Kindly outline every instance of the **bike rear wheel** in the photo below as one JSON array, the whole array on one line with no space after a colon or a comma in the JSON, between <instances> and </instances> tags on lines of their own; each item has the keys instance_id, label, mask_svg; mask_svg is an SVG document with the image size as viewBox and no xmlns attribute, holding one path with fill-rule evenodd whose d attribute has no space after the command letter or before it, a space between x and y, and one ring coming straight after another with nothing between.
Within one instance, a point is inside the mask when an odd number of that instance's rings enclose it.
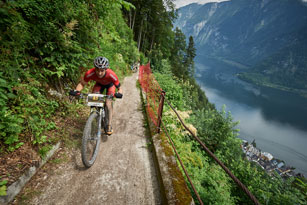
<instances>
[{"instance_id":1,"label":"bike rear wheel","mask_svg":"<svg viewBox=\"0 0 307 205\"><path fill-rule=\"evenodd\" d=\"M86 123L83 134L82 141L82 145L81 152L83 164L87 167L91 167L94 163L98 153L100 142L100 135L101 133L99 129L99 116L97 112L92 112L89 117Z\"/></svg>"}]
</instances>

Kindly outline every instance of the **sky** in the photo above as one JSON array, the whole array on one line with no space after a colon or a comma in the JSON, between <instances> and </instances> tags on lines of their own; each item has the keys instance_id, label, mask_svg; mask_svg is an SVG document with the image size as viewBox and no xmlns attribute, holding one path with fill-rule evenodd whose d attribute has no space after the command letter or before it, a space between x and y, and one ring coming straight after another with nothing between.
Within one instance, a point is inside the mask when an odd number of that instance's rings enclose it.
<instances>
[{"instance_id":1,"label":"sky","mask_svg":"<svg viewBox=\"0 0 307 205\"><path fill-rule=\"evenodd\" d=\"M211 2L216 2L229 1L227 0L176 0L174 1L176 8L180 8L181 7L192 3L196 3L203 4ZM307 0L302 0L302 1L307 3Z\"/></svg>"},{"instance_id":2,"label":"sky","mask_svg":"<svg viewBox=\"0 0 307 205\"><path fill-rule=\"evenodd\" d=\"M180 8L181 7L192 3L196 3L203 4L211 2L217 2L228 1L226 0L175 0L174 2L176 6L176 8Z\"/></svg>"}]
</instances>

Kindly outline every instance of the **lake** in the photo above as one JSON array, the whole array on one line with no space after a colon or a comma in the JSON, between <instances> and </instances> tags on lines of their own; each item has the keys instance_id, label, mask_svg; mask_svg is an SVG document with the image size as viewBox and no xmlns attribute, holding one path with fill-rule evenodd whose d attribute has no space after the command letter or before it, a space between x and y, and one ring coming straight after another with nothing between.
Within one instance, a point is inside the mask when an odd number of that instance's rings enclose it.
<instances>
[{"instance_id":1,"label":"lake","mask_svg":"<svg viewBox=\"0 0 307 205\"><path fill-rule=\"evenodd\" d=\"M240 131L239 137L246 140L250 143L255 139L257 147L263 151L271 153L274 157L285 161L286 164L296 168L295 172L301 172L307 177L307 99L292 93L278 90L276 89L257 86L243 81L237 78L235 74L245 70L227 64L211 58L199 56L195 57L196 80L205 92L210 102L215 104L218 111L225 105L226 111L230 111L235 121L240 121L238 127Z\"/></svg>"}]
</instances>

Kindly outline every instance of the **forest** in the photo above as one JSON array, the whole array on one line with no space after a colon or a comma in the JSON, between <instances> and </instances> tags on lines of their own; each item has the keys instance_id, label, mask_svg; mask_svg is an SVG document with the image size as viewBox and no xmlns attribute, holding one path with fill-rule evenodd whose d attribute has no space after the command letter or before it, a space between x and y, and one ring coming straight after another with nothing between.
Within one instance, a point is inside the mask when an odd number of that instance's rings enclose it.
<instances>
[{"instance_id":1,"label":"forest","mask_svg":"<svg viewBox=\"0 0 307 205\"><path fill-rule=\"evenodd\" d=\"M119 75L121 79L130 74L130 65L139 60L144 64L150 61L151 67L158 82L166 92L166 98L180 111L189 115L185 120L197 129L197 134L213 153L243 182L262 204L307 204L307 185L303 178L289 178L286 182L277 175L272 177L258 167L246 160L240 147L241 142L237 135L239 131L234 128L237 123L233 121L231 114L216 110L194 79L194 59L196 52L193 37L187 37L177 28L173 28L173 23L177 15L173 0L153 0L149 2L144 0L82 0L17 0L17 1L0 1L0 106L0 156L4 157L28 144L43 157L53 144L62 139L58 136L49 136L50 131L58 129L53 119L67 117L73 110L67 98L68 91L78 83L80 76L87 68L91 68L94 57L101 55L106 56L110 61L110 65ZM180 124L166 106L163 118L168 124L167 128L199 193L205 204L251 204L250 200L212 159L192 140L190 135L182 131ZM9 184L6 179L6 173L0 174L0 195L5 195L6 188ZM195 202L198 203L191 189Z\"/></svg>"}]
</instances>

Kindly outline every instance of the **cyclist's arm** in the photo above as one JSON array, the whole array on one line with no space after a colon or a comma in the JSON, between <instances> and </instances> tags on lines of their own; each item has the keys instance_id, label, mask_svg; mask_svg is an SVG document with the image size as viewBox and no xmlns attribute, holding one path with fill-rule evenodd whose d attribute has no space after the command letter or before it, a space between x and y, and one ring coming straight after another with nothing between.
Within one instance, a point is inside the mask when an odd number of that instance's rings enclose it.
<instances>
[{"instance_id":1,"label":"cyclist's arm","mask_svg":"<svg viewBox=\"0 0 307 205\"><path fill-rule=\"evenodd\" d=\"M118 93L123 94L122 91L120 83L118 78L114 71L110 69L106 70L109 72L109 76L111 80L117 89L117 91Z\"/></svg>"},{"instance_id":2,"label":"cyclist's arm","mask_svg":"<svg viewBox=\"0 0 307 205\"><path fill-rule=\"evenodd\" d=\"M88 83L84 81L83 77L77 86L76 89L76 90L80 92Z\"/></svg>"},{"instance_id":3,"label":"cyclist's arm","mask_svg":"<svg viewBox=\"0 0 307 205\"><path fill-rule=\"evenodd\" d=\"M118 93L124 94L122 92L122 91L121 87L118 88Z\"/></svg>"}]
</instances>

